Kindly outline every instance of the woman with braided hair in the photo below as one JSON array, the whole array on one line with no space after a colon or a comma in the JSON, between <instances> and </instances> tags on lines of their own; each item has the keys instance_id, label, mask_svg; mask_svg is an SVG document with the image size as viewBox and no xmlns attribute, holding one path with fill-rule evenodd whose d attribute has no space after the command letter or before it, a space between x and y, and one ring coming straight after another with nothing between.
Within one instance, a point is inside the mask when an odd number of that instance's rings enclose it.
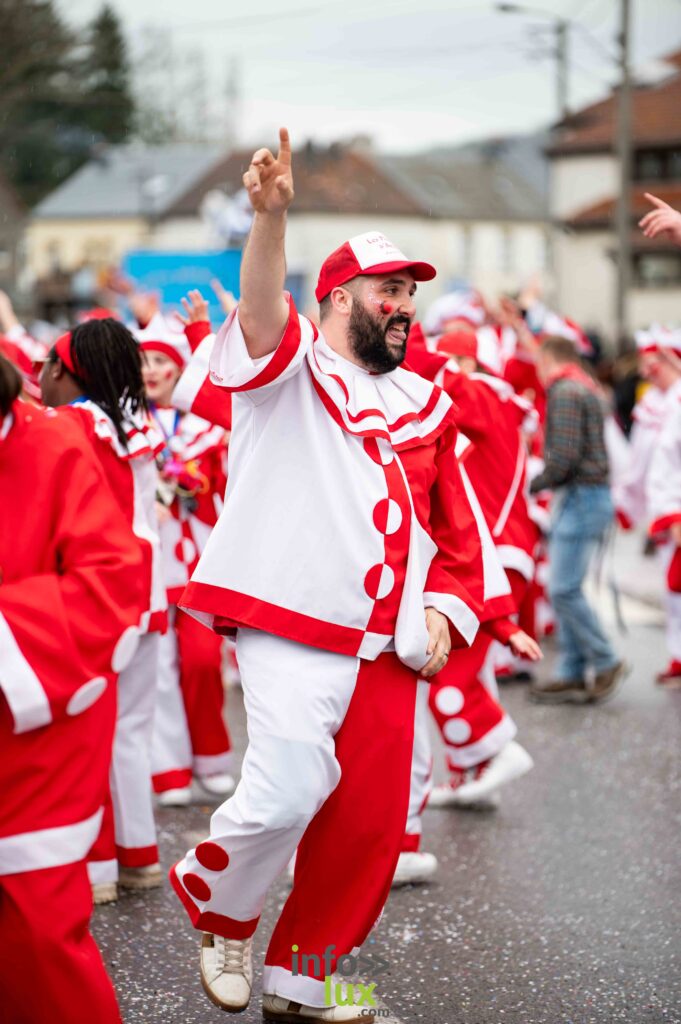
<instances>
[{"instance_id":1,"label":"woman with braided hair","mask_svg":"<svg viewBox=\"0 0 681 1024\"><path fill-rule=\"evenodd\" d=\"M118 680L118 711L110 774L113 817L109 814L88 864L95 901L106 902L117 898L116 884L135 889L151 888L162 884L152 802L150 757L157 671L159 635L167 629L167 608L163 584L155 500L157 475L155 461L164 441L152 425L147 408L142 378L142 357L134 337L124 325L112 318L90 320L60 337L46 359L39 381L45 405L65 407L65 413L78 424L99 458L111 488L112 498L121 508L142 552L145 608L137 627L131 631L131 642L139 638L136 654Z\"/></svg>"}]
</instances>

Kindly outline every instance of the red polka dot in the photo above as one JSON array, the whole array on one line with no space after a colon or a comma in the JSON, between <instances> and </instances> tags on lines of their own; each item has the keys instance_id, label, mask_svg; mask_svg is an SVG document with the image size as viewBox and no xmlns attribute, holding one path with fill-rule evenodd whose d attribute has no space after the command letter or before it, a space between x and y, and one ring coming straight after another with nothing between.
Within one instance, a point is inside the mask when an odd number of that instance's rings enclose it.
<instances>
[{"instance_id":1,"label":"red polka dot","mask_svg":"<svg viewBox=\"0 0 681 1024\"><path fill-rule=\"evenodd\" d=\"M211 896L211 891L209 886L200 876L193 873L188 873L183 876L183 883L188 892L199 901L205 902L209 900Z\"/></svg>"},{"instance_id":2,"label":"red polka dot","mask_svg":"<svg viewBox=\"0 0 681 1024\"><path fill-rule=\"evenodd\" d=\"M402 522L402 513L399 504L392 499L386 498L379 501L376 505L373 512L373 521L375 526L378 531L384 534L391 534L398 530Z\"/></svg>"},{"instance_id":3,"label":"red polka dot","mask_svg":"<svg viewBox=\"0 0 681 1024\"><path fill-rule=\"evenodd\" d=\"M210 841L206 841L197 846L195 853L197 859L202 866L213 871L222 871L228 866L230 858L226 851L219 845Z\"/></svg>"},{"instance_id":4,"label":"red polka dot","mask_svg":"<svg viewBox=\"0 0 681 1024\"><path fill-rule=\"evenodd\" d=\"M365 590L368 596L375 600L380 600L387 596L392 591L394 583L394 574L390 567L384 564L375 564L368 572L365 577L364 584Z\"/></svg>"}]
</instances>

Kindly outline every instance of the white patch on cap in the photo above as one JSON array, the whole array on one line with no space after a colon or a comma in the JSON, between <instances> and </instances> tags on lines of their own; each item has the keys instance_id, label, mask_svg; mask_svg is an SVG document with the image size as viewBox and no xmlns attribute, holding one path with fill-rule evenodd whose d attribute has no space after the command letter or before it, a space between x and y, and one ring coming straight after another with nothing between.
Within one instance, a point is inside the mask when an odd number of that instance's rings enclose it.
<instances>
[{"instance_id":1,"label":"white patch on cap","mask_svg":"<svg viewBox=\"0 0 681 1024\"><path fill-rule=\"evenodd\" d=\"M380 232L369 232L351 238L348 242L361 269L365 270L381 264L400 261L408 262L406 256Z\"/></svg>"}]
</instances>

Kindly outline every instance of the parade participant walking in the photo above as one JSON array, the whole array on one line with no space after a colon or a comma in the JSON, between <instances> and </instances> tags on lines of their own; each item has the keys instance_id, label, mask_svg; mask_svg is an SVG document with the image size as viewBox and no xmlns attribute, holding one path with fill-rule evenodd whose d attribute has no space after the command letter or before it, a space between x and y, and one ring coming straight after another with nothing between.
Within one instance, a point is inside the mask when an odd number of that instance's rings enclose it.
<instances>
[{"instance_id":1,"label":"parade participant walking","mask_svg":"<svg viewBox=\"0 0 681 1024\"><path fill-rule=\"evenodd\" d=\"M671 688L681 687L681 555L681 530L679 526L679 447L678 440L681 435L681 418L679 414L679 394L681 387L681 337L677 330L674 343L660 348L656 365L657 377L662 376L667 384L659 443L655 449L646 488L649 512L652 517L651 534L662 543L661 548L665 566L666 584L667 642L671 660L667 668L657 675L657 682ZM659 198L646 192L646 197L655 209L643 217L640 224L645 236L652 239L662 237L681 247L681 213Z\"/></svg>"},{"instance_id":2,"label":"parade participant walking","mask_svg":"<svg viewBox=\"0 0 681 1024\"><path fill-rule=\"evenodd\" d=\"M106 791L115 719L115 676L126 669L138 642L137 626L144 606L141 551L122 513L112 499L102 468L73 418L15 401L21 382L10 364L0 357L0 702L0 786L0 1016L13 1024L121 1024L114 993L88 926L92 905L85 858L99 830Z\"/></svg>"},{"instance_id":3,"label":"parade participant walking","mask_svg":"<svg viewBox=\"0 0 681 1024\"><path fill-rule=\"evenodd\" d=\"M172 392L195 347L210 328L207 322L207 304L198 293L191 293L191 301L187 303L186 335L157 312L137 336L144 358L143 376L153 418L164 439L159 456L160 474L157 483L157 503L166 591L169 608L169 629L161 641L152 751L153 786L163 806L186 806L190 801L193 776L210 795L223 797L235 788L231 773L231 745L223 715L222 646L220 637L177 608L177 603L222 508L226 479L227 433L223 426L177 410L172 403Z\"/></svg>"},{"instance_id":4,"label":"parade participant walking","mask_svg":"<svg viewBox=\"0 0 681 1024\"><path fill-rule=\"evenodd\" d=\"M614 652L596 614L583 593L583 585L591 557L614 516L608 482L608 461L604 438L604 418L602 401L595 384L581 367L574 343L567 338L546 338L538 352L537 369L548 396L544 469L531 483L532 493L547 489L554 491L549 549L550 574L549 593L557 618L559 658L553 682L531 688L532 699L546 703L593 703L609 697L622 679L626 667ZM594 669L594 680L586 680L587 669Z\"/></svg>"},{"instance_id":5,"label":"parade participant walking","mask_svg":"<svg viewBox=\"0 0 681 1024\"><path fill-rule=\"evenodd\" d=\"M96 903L115 900L117 883L133 889L150 889L162 883L152 802L150 757L160 634L167 628L167 608L163 584L155 503L156 475L155 459L164 442L149 420L144 393L140 352L130 330L113 318L90 319L59 338L43 366L39 379L44 403L51 407L64 407L63 414L77 422L103 467L112 503L118 503L142 552L145 606L139 625L140 640L133 659L118 679L117 722L112 754L111 775L113 822L108 814L88 866Z\"/></svg>"},{"instance_id":6,"label":"parade participant walking","mask_svg":"<svg viewBox=\"0 0 681 1024\"><path fill-rule=\"evenodd\" d=\"M462 475L479 505L491 552L503 568L507 594L491 585L492 569L486 574L484 624L470 650L456 652L429 689L429 704L446 745L449 781L432 789L427 805L433 807L490 805L500 787L525 773L532 765L532 759L514 739L517 727L498 703L494 673L496 640L535 661L541 656L536 643L508 616L517 612L534 574L534 553L540 534L528 510L526 478L527 455L523 430L534 431L537 419L529 402L515 395L510 385L494 374L498 364L498 346L468 329L447 333L428 346L420 331L412 330L407 355L409 366L438 381L454 401L456 422L466 439L459 447Z\"/></svg>"},{"instance_id":7,"label":"parade participant walking","mask_svg":"<svg viewBox=\"0 0 681 1024\"><path fill-rule=\"evenodd\" d=\"M374 1016L361 1006L330 1005L324 982L340 957L362 944L380 914L397 862L407 814L417 672L429 678L444 666L452 644L466 645L474 639L482 590L481 543L455 460L451 402L439 388L402 368L417 281L434 277L431 265L409 260L378 231L345 242L323 263L316 292L320 305L321 333L284 296L286 211L294 196L288 133L281 129L279 157L259 149L244 178L256 214L242 261L240 305L215 339L211 361L212 380L233 394L233 438L226 505L180 604L220 632L235 630L250 738L237 791L212 817L210 836L170 871L172 882L195 927L204 930L200 975L210 998L226 1010L245 1008L252 985L251 943L269 885L284 868L299 842L293 889L276 926L265 958L263 1012L267 1021L364 1021ZM296 971L297 952L308 955L309 974Z\"/></svg>"},{"instance_id":8,"label":"parade participant walking","mask_svg":"<svg viewBox=\"0 0 681 1024\"><path fill-rule=\"evenodd\" d=\"M676 372L678 382L669 397L674 400L668 409L664 425L656 446L648 476L648 505L652 518L650 533L660 544L665 568L667 618L667 641L672 660L667 670L658 678L658 682L670 689L681 688L681 438L681 359L669 353L665 357Z\"/></svg>"}]
</instances>

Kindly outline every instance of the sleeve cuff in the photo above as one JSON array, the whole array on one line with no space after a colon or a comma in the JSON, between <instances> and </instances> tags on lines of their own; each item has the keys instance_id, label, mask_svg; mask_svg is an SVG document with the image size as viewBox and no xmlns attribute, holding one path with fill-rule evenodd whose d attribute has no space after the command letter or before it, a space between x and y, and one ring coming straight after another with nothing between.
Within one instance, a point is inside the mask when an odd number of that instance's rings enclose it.
<instances>
[{"instance_id":1,"label":"sleeve cuff","mask_svg":"<svg viewBox=\"0 0 681 1024\"><path fill-rule=\"evenodd\" d=\"M5 617L0 612L0 661L2 665L0 672L0 688L4 694L13 717L16 733L21 733L50 724L52 717L49 701L41 682L24 656Z\"/></svg>"},{"instance_id":2,"label":"sleeve cuff","mask_svg":"<svg viewBox=\"0 0 681 1024\"><path fill-rule=\"evenodd\" d=\"M681 511L672 513L657 518L652 521L649 527L649 533L652 535L666 531L674 524L681 522Z\"/></svg>"},{"instance_id":3,"label":"sleeve cuff","mask_svg":"<svg viewBox=\"0 0 681 1024\"><path fill-rule=\"evenodd\" d=\"M257 359L251 359L239 321L238 306L218 332L210 360L210 378L213 383L232 392L252 392L284 379L302 363L301 353L307 348L308 330L304 342L301 321L289 295L289 319L280 342L272 353Z\"/></svg>"},{"instance_id":4,"label":"sleeve cuff","mask_svg":"<svg viewBox=\"0 0 681 1024\"><path fill-rule=\"evenodd\" d=\"M204 338L212 333L209 321L196 321L185 326L184 332L189 343L192 353L195 352Z\"/></svg>"},{"instance_id":5,"label":"sleeve cuff","mask_svg":"<svg viewBox=\"0 0 681 1024\"><path fill-rule=\"evenodd\" d=\"M448 618L452 625L468 646L472 644L477 634L480 623L478 617L462 599L453 595L430 592L425 592L423 596L424 608L432 607Z\"/></svg>"},{"instance_id":6,"label":"sleeve cuff","mask_svg":"<svg viewBox=\"0 0 681 1024\"><path fill-rule=\"evenodd\" d=\"M520 628L517 623L508 618L497 618L485 623L482 627L487 634L492 636L496 640L507 646L510 638L514 633L518 632Z\"/></svg>"}]
</instances>

